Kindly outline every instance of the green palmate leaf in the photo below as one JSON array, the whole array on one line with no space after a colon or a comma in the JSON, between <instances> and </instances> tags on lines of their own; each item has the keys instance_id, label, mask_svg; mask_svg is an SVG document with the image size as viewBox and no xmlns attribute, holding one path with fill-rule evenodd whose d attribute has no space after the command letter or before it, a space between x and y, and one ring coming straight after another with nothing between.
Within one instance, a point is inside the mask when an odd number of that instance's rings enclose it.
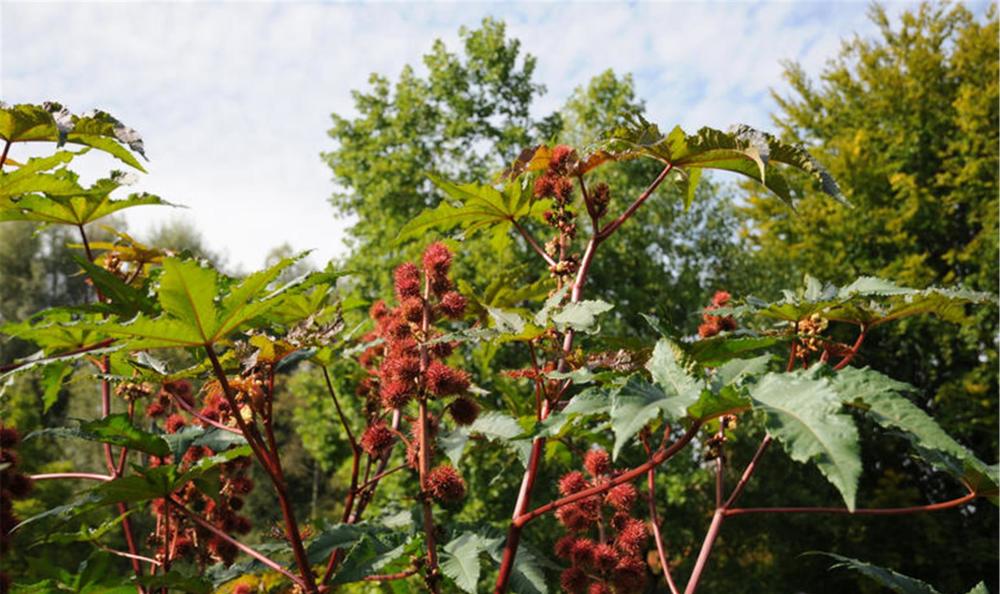
<instances>
[{"instance_id":1,"label":"green palmate leaf","mask_svg":"<svg viewBox=\"0 0 1000 594\"><path fill-rule=\"evenodd\" d=\"M831 553L821 552L812 554L818 554L828 556L839 561L830 569L843 568L853 570L873 580L882 586L898 594L940 594L935 588L920 580L900 574L889 569L877 566L855 559Z\"/></svg>"},{"instance_id":2,"label":"green palmate leaf","mask_svg":"<svg viewBox=\"0 0 1000 594\"><path fill-rule=\"evenodd\" d=\"M582 332L593 333L598 331L597 316L612 309L614 305L598 300L586 300L568 303L557 312L550 316L551 321L561 332L570 329Z\"/></svg>"},{"instance_id":3,"label":"green palmate leaf","mask_svg":"<svg viewBox=\"0 0 1000 594\"><path fill-rule=\"evenodd\" d=\"M660 339L655 346L651 357L645 366L655 382L671 397L677 397L688 400L688 405L694 401L704 387L704 382L693 376L681 365L681 359L684 355L683 351L674 343L667 339ZM678 400L676 405L679 416L683 416L683 411L680 407L685 400Z\"/></svg>"},{"instance_id":4,"label":"green palmate leaf","mask_svg":"<svg viewBox=\"0 0 1000 594\"><path fill-rule=\"evenodd\" d=\"M980 582L971 590L966 594L990 594L989 591L984 582Z\"/></svg>"},{"instance_id":5,"label":"green palmate leaf","mask_svg":"<svg viewBox=\"0 0 1000 594\"><path fill-rule=\"evenodd\" d=\"M675 412L679 409L686 409L687 405L676 400L670 403L670 398L657 386L649 383L640 377L635 375L630 377L625 385L611 395L610 418L615 438L612 457L616 460L620 452L627 442L649 423L663 415L670 417L677 417L671 411Z\"/></svg>"},{"instance_id":6,"label":"green palmate leaf","mask_svg":"<svg viewBox=\"0 0 1000 594\"><path fill-rule=\"evenodd\" d=\"M630 377L624 386L612 395L610 414L615 440L612 456L617 459L618 454L627 442L647 424L663 415L672 419L681 419L688 416L688 408L696 403L707 386L704 381L690 374L679 362L683 354L677 345L666 339L661 339L656 345L646 366L656 385L651 384L636 375Z\"/></svg>"},{"instance_id":7,"label":"green palmate leaf","mask_svg":"<svg viewBox=\"0 0 1000 594\"><path fill-rule=\"evenodd\" d=\"M447 232L459 227L463 229L463 234L467 237L481 229L495 226L498 233L505 234L514 222L535 212L544 210L545 204L540 201L534 201L529 193L524 192L520 183L515 181L505 185L502 191L488 185L468 184L458 185L429 174L430 180L456 203L444 201L434 209L425 211L404 225L396 239L397 243L424 236L430 231Z\"/></svg>"},{"instance_id":8,"label":"green palmate leaf","mask_svg":"<svg viewBox=\"0 0 1000 594\"><path fill-rule=\"evenodd\" d=\"M144 193L134 193L123 199L116 200L110 198L110 192L119 185L110 184L96 189L92 188L85 193L74 195L50 195L32 194L0 201L0 222L9 221L30 221L51 224L60 224L76 226L85 225L126 208L147 205L173 205L152 194Z\"/></svg>"},{"instance_id":9,"label":"green palmate leaf","mask_svg":"<svg viewBox=\"0 0 1000 594\"><path fill-rule=\"evenodd\" d=\"M88 325L89 318L81 319L80 316L69 310L52 308L41 312L22 322L6 324L0 327L0 332L35 344L42 348L46 355L53 355L99 343L103 337Z\"/></svg>"},{"instance_id":10,"label":"green palmate leaf","mask_svg":"<svg viewBox=\"0 0 1000 594\"><path fill-rule=\"evenodd\" d=\"M163 314L155 319L142 315L126 323L110 323L90 326L107 335L125 338L133 349L204 346L217 342L265 313L291 291L304 288L300 283L286 289L268 293L267 286L295 259L285 259L264 271L252 275L235 284L220 276L215 270L200 266L196 261L168 258L163 261L164 271L160 278L158 297Z\"/></svg>"},{"instance_id":11,"label":"green palmate leaf","mask_svg":"<svg viewBox=\"0 0 1000 594\"><path fill-rule=\"evenodd\" d=\"M38 541L32 544L31 547L46 544L70 544L76 542L92 542L97 541L103 536L118 529L118 527L126 518L137 510L132 509L123 514L117 515L109 519L94 527L83 525L75 532L51 533L47 533Z\"/></svg>"},{"instance_id":12,"label":"green palmate leaf","mask_svg":"<svg viewBox=\"0 0 1000 594\"><path fill-rule=\"evenodd\" d=\"M215 452L223 452L234 446L242 446L247 444L244 437L235 433L215 428L206 429L199 426L187 426L172 434L166 434L162 437L168 444L175 460L181 460L186 452L193 446L206 446Z\"/></svg>"},{"instance_id":13,"label":"green palmate leaf","mask_svg":"<svg viewBox=\"0 0 1000 594\"><path fill-rule=\"evenodd\" d=\"M81 116L73 115L59 103L47 102L40 105L22 104L11 106L0 102L0 138L12 142L45 141L85 145L108 153L139 170L145 171L132 152L145 157L143 142L138 133L102 110L94 110Z\"/></svg>"},{"instance_id":14,"label":"green palmate leaf","mask_svg":"<svg viewBox=\"0 0 1000 594\"><path fill-rule=\"evenodd\" d=\"M995 467L988 466L966 448L952 438L926 413L903 395L916 391L912 386L892 379L876 371L867 368L861 369L849 368L841 371L832 379L832 386L843 403L864 410L866 415L883 427L902 431L925 460L940 470L951 473L971 484L979 493L995 500L998 494L998 483Z\"/></svg>"},{"instance_id":15,"label":"green palmate leaf","mask_svg":"<svg viewBox=\"0 0 1000 594\"><path fill-rule=\"evenodd\" d=\"M102 419L80 423L79 427L46 428L33 432L25 438L29 439L42 436L69 437L76 438L122 446L157 456L166 456L170 454L170 447L162 437L142 430L134 426L124 412L107 416Z\"/></svg>"},{"instance_id":16,"label":"green palmate leaf","mask_svg":"<svg viewBox=\"0 0 1000 594\"><path fill-rule=\"evenodd\" d=\"M462 591L475 594L480 574L480 554L486 550L482 540L477 534L470 532L465 532L444 545L441 562L441 569L445 575L452 579Z\"/></svg>"},{"instance_id":17,"label":"green palmate leaf","mask_svg":"<svg viewBox=\"0 0 1000 594\"><path fill-rule=\"evenodd\" d=\"M750 393L754 406L764 412L767 431L780 443L792 459L801 462L813 461L822 473L840 492L848 509L853 511L861 468L857 430L851 417L840 412L840 399L829 380L819 377L812 371L787 374L767 374L753 388Z\"/></svg>"}]
</instances>

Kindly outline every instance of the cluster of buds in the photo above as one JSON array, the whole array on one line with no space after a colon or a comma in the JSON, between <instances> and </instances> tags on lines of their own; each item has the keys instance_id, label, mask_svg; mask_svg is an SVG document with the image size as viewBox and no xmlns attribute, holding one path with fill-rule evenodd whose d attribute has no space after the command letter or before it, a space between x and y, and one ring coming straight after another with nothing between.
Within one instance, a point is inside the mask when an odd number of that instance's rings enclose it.
<instances>
[{"instance_id":1,"label":"cluster of buds","mask_svg":"<svg viewBox=\"0 0 1000 594\"><path fill-rule=\"evenodd\" d=\"M138 382L126 381L118 384L115 388L115 394L123 399L127 402L133 402L147 398L153 393L153 388L151 384L147 382Z\"/></svg>"},{"instance_id":2,"label":"cluster of buds","mask_svg":"<svg viewBox=\"0 0 1000 594\"><path fill-rule=\"evenodd\" d=\"M373 342L382 341L364 350L358 361L368 374L359 384L357 393L365 399L368 426L360 441L361 448L372 457L380 457L386 454L400 435L383 420L386 412L403 409L412 401L452 399L445 408L456 424L467 425L475 421L480 411L479 405L467 395L470 385L469 376L463 371L450 366L444 361L453 353L454 343L443 338L444 332L434 326L442 318L459 319L465 312L466 300L454 287L449 275L453 256L443 243L433 243L426 248L422 258L422 268L410 262L402 264L394 272L396 307L392 308L383 301L376 302L369 311L376 328L363 339ZM439 466L431 470L427 478L427 492L438 501L449 502L464 497L465 483L451 466ZM416 469L419 465L419 420L407 417L410 427L410 438L407 442L407 462ZM439 421L434 415L427 413L428 434L424 440L428 447L434 447Z\"/></svg>"},{"instance_id":3,"label":"cluster of buds","mask_svg":"<svg viewBox=\"0 0 1000 594\"><path fill-rule=\"evenodd\" d=\"M825 348L825 342L822 338L822 334L826 331L829 325L829 321L818 313L813 313L811 316L798 322L797 327L801 349L797 354L799 358L806 359L812 354Z\"/></svg>"},{"instance_id":4,"label":"cluster of buds","mask_svg":"<svg viewBox=\"0 0 1000 594\"><path fill-rule=\"evenodd\" d=\"M13 511L13 500L26 497L31 491L33 486L31 479L26 475L18 471L18 458L15 449L20 440L19 432L13 427L0 425L0 483L0 554L5 556L10 548L11 533L13 529L19 522ZM6 594L10 589L9 576L4 572L0 570L0 594Z\"/></svg>"},{"instance_id":5,"label":"cluster of buds","mask_svg":"<svg viewBox=\"0 0 1000 594\"><path fill-rule=\"evenodd\" d=\"M705 460L725 459L724 446L727 440L726 431L730 431L735 430L737 423L737 417L734 415L725 415L719 418L720 424L720 430L706 440L705 445Z\"/></svg>"},{"instance_id":6,"label":"cluster of buds","mask_svg":"<svg viewBox=\"0 0 1000 594\"><path fill-rule=\"evenodd\" d=\"M578 160L575 152L571 147L564 145L557 145L552 150L546 171L536 179L533 189L534 196L539 199L552 199L556 209L543 212L545 223L557 231L557 235L545 244L545 252L556 261L550 267L550 273L559 278L567 278L573 275L578 267L578 259L574 256L565 254L576 234L575 213L568 208L573 199L574 185L570 176L575 168Z\"/></svg>"},{"instance_id":7,"label":"cluster of buds","mask_svg":"<svg viewBox=\"0 0 1000 594\"><path fill-rule=\"evenodd\" d=\"M632 516L632 510L638 497L637 489L630 483L621 483L601 494L590 496L559 508L555 516L568 532L555 545L556 556L569 562L571 566L561 573L561 587L570 594L608 594L641 591L646 581L646 565L642 557L648 536L645 522ZM612 469L609 455L604 449L593 448L584 457L584 467L589 478L583 472L573 471L562 476L559 482L559 491L565 497L592 487L606 485L617 473ZM605 526L605 512L610 513L610 522ZM591 533L596 526L598 532L596 541Z\"/></svg>"},{"instance_id":8,"label":"cluster of buds","mask_svg":"<svg viewBox=\"0 0 1000 594\"><path fill-rule=\"evenodd\" d=\"M252 527L251 519L239 513L244 507L244 498L252 491L254 484L248 474L252 462L244 456L219 465L219 491L215 493L204 493L191 481L173 493L174 497L188 508L198 513L222 531L232 534L248 534ZM204 527L189 524L184 516L168 505L164 499L152 501L151 510L157 517L157 527L147 540L149 545L155 548L157 560L188 558L203 564L220 562L230 565L239 552L231 543L220 538ZM163 430L169 434L177 433L189 425L187 417L176 410L176 398L191 406L194 400L193 392L189 382L181 380L164 384L154 401L147 406L146 415L155 418L163 418ZM217 385L208 391L200 414L217 422L228 425L235 425L235 417ZM195 445L187 450L180 462L180 471L186 470L203 458L219 453L207 446ZM150 467L175 463L172 456L150 458ZM243 388L250 381L241 383L237 380L230 380ZM203 422L196 418L193 423L205 426Z\"/></svg>"},{"instance_id":9,"label":"cluster of buds","mask_svg":"<svg viewBox=\"0 0 1000 594\"><path fill-rule=\"evenodd\" d=\"M718 316L707 313L729 305L730 295L727 291L717 291L713 297L711 305L705 308L702 316L703 322L698 329L699 336L703 338L708 338L716 335L723 331L731 331L736 329L737 325L735 319L731 316Z\"/></svg>"}]
</instances>

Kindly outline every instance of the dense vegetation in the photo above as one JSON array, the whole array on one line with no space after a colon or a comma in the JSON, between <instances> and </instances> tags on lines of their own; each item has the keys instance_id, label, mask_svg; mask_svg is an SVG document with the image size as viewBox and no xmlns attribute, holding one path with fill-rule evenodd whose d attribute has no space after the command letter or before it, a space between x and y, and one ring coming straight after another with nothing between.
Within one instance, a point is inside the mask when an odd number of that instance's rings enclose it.
<instances>
[{"instance_id":1,"label":"dense vegetation","mask_svg":"<svg viewBox=\"0 0 1000 594\"><path fill-rule=\"evenodd\" d=\"M534 63L493 19L463 33L457 54L438 42L424 59L426 76L407 67L395 82L378 75L356 96L356 117L335 116L327 160L339 187L331 202L340 215L356 215L350 255L319 272L281 247L265 271L236 276L186 228L164 228L143 243L125 233L113 215L124 208L164 203L156 196L123 193L128 176L117 172L84 188L70 167L88 151L105 151L142 173L143 144L137 133L101 111L77 116L57 104L5 106L0 111L0 318L3 322L0 463L4 577L22 591L359 591L671 592L758 591L997 591L997 447L998 25L995 5L979 20L961 6L920 5L895 26L875 7L880 39L848 41L816 82L793 63L785 68L792 94L779 97L778 137L745 127L689 133L648 123L630 77L606 71L578 89L559 112L534 120L531 104L545 89L534 77ZM14 142L31 142L38 156L19 164L6 157ZM702 172L715 169L737 174L741 189ZM826 573L832 562L857 571Z\"/></svg>"}]
</instances>

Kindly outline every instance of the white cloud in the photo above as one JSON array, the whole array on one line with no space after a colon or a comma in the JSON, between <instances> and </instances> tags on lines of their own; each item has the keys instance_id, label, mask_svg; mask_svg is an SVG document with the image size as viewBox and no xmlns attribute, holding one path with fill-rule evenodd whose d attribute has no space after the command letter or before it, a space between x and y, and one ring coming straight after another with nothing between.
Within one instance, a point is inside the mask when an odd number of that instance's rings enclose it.
<instances>
[{"instance_id":1,"label":"white cloud","mask_svg":"<svg viewBox=\"0 0 1000 594\"><path fill-rule=\"evenodd\" d=\"M225 3L221 4L115 3L25 4L0 4L0 96L9 103L57 99L75 110L104 108L144 134L151 162L140 187L191 207L187 213L214 248L228 252L230 260L246 269L260 266L268 249L285 241L297 249L315 248L316 264L341 253L344 221L335 218L326 200L332 188L329 171L318 155L332 146L326 135L330 113L352 113L351 89L365 88L370 71L394 77L406 63L418 64L436 37L455 47L459 25L476 26L486 14L507 19L509 34L522 40L522 48L538 57L538 78L550 91L535 107L538 114L554 111L575 87L607 68L635 74L639 95L647 100L652 118L665 124L725 126L738 120L766 127L773 104L766 90L781 86L779 59L798 59L813 73L836 50L842 37L872 30L865 17L866 4L782 3L755 5L733 3L581 4L411 4ZM133 210L127 220L140 233L165 215L152 207ZM93 175L111 165L99 159L86 170Z\"/></svg>"}]
</instances>

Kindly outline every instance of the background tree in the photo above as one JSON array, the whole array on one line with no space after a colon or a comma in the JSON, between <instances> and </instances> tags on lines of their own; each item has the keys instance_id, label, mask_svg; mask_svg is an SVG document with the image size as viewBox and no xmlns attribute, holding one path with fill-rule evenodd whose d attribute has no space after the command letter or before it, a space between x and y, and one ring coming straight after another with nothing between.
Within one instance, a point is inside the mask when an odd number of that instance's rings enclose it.
<instances>
[{"instance_id":1,"label":"background tree","mask_svg":"<svg viewBox=\"0 0 1000 594\"><path fill-rule=\"evenodd\" d=\"M815 82L798 64L789 63L784 71L792 92L777 98L780 109L773 119L786 139L804 143L840 182L854 210L824 199L807 187L799 186L801 201L796 213L760 195L751 197L741 214L758 276L737 292L774 293L776 286L792 284L806 273L837 284L865 275L891 277L916 287L957 284L996 294L998 290L998 132L997 9L992 3L980 19L963 6L925 3L902 14L894 25L882 7L872 7L871 18L879 28L878 38L848 40ZM925 316L873 332L862 362L924 389L916 402L931 411L949 431L989 461L997 458L997 309L974 309L975 323L956 327ZM920 517L912 522L824 523L822 537L867 548L864 557L928 579L951 591L968 587L969 575L993 576L997 552L995 507L977 506L967 514ZM915 486L943 494L952 486L938 477L921 475L899 450L895 468L881 468L880 488L894 487L900 499L911 497ZM948 565L929 555L919 545L932 539L948 540L960 534ZM816 523L802 521L789 524L763 523L753 529L817 535ZM868 444L888 453L896 445L883 442ZM771 477L785 486L790 477Z\"/></svg>"}]
</instances>

